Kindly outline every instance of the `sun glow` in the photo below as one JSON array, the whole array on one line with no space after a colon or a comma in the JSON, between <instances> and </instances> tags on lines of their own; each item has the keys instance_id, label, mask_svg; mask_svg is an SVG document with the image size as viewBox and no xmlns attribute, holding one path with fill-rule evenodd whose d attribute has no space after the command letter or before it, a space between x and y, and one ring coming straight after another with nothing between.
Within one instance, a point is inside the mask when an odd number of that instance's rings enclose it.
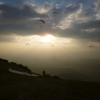
<instances>
[{"instance_id":1,"label":"sun glow","mask_svg":"<svg viewBox=\"0 0 100 100\"><path fill-rule=\"evenodd\" d=\"M43 37L42 38L42 42L52 42L54 38L53 36L48 34L49 35L47 35Z\"/></svg>"}]
</instances>

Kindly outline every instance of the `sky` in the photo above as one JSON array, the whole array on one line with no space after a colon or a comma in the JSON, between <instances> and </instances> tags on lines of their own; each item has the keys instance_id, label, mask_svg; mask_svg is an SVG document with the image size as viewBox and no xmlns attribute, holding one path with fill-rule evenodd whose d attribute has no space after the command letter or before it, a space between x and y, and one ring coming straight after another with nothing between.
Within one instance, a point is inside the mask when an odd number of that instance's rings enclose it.
<instances>
[{"instance_id":1,"label":"sky","mask_svg":"<svg viewBox=\"0 0 100 100\"><path fill-rule=\"evenodd\" d=\"M37 67L35 68L54 67L58 68L67 67L71 68L75 66L73 65L67 65L66 60L67 62L69 61L73 63L73 61L79 63L80 61L82 66L85 63L90 66L91 66L92 62L91 59L95 61L96 61L100 60L100 0L0 0L0 57L6 59L11 62L21 63L21 64L29 66L30 68ZM100 63L95 63L98 64L93 66L98 66L99 64Z\"/></svg>"}]
</instances>

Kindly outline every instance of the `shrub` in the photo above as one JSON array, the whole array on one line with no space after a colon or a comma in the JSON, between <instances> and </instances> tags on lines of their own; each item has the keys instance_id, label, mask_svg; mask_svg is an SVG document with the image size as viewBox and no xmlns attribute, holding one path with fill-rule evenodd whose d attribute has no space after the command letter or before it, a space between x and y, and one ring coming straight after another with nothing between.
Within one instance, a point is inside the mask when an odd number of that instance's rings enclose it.
<instances>
[{"instance_id":1,"label":"shrub","mask_svg":"<svg viewBox=\"0 0 100 100\"><path fill-rule=\"evenodd\" d=\"M12 62L11 63L11 64L16 65L18 65L16 63Z\"/></svg>"},{"instance_id":2,"label":"shrub","mask_svg":"<svg viewBox=\"0 0 100 100\"><path fill-rule=\"evenodd\" d=\"M4 59L1 59L0 57L0 60L4 61L2 62L7 62L8 64L8 60Z\"/></svg>"},{"instance_id":3,"label":"shrub","mask_svg":"<svg viewBox=\"0 0 100 100\"><path fill-rule=\"evenodd\" d=\"M46 77L51 77L51 75L49 74L45 74Z\"/></svg>"},{"instance_id":4,"label":"shrub","mask_svg":"<svg viewBox=\"0 0 100 100\"><path fill-rule=\"evenodd\" d=\"M61 79L57 76L55 75L51 77L55 78L53 79Z\"/></svg>"},{"instance_id":5,"label":"shrub","mask_svg":"<svg viewBox=\"0 0 100 100\"><path fill-rule=\"evenodd\" d=\"M18 66L23 68L24 66L20 64L18 64Z\"/></svg>"}]
</instances>

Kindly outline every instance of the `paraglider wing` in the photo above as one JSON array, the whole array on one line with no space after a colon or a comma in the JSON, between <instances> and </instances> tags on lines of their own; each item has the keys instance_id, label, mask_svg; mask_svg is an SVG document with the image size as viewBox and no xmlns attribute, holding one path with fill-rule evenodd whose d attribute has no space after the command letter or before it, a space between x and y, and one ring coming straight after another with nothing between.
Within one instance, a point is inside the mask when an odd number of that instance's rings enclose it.
<instances>
[{"instance_id":1,"label":"paraglider wing","mask_svg":"<svg viewBox=\"0 0 100 100\"><path fill-rule=\"evenodd\" d=\"M94 49L94 46L89 46L89 48L93 47Z\"/></svg>"},{"instance_id":2,"label":"paraglider wing","mask_svg":"<svg viewBox=\"0 0 100 100\"><path fill-rule=\"evenodd\" d=\"M26 45L31 45L28 43L26 43Z\"/></svg>"},{"instance_id":3,"label":"paraglider wing","mask_svg":"<svg viewBox=\"0 0 100 100\"><path fill-rule=\"evenodd\" d=\"M53 12L53 14L56 13L58 12Z\"/></svg>"},{"instance_id":4,"label":"paraglider wing","mask_svg":"<svg viewBox=\"0 0 100 100\"><path fill-rule=\"evenodd\" d=\"M45 25L45 21L43 20L37 20L43 22Z\"/></svg>"},{"instance_id":5,"label":"paraglider wing","mask_svg":"<svg viewBox=\"0 0 100 100\"><path fill-rule=\"evenodd\" d=\"M90 49L91 47L91 52L93 47L94 49L94 46L89 46Z\"/></svg>"},{"instance_id":6,"label":"paraglider wing","mask_svg":"<svg viewBox=\"0 0 100 100\"><path fill-rule=\"evenodd\" d=\"M55 47L52 45L51 45L51 46Z\"/></svg>"}]
</instances>

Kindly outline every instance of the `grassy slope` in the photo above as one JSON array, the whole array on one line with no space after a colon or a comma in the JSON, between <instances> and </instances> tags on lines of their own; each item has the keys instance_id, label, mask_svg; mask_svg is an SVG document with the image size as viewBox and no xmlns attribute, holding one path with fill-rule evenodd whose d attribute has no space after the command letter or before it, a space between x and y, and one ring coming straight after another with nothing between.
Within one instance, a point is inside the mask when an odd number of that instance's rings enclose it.
<instances>
[{"instance_id":1,"label":"grassy slope","mask_svg":"<svg viewBox=\"0 0 100 100\"><path fill-rule=\"evenodd\" d=\"M7 71L9 67L15 70L23 71L27 72L26 70L19 67L20 66L9 64L11 63L4 62L0 60L0 100L100 100L100 83L92 82L73 81L69 80L55 79L51 78L35 77L31 77L23 75L19 75L10 73Z\"/></svg>"}]
</instances>

